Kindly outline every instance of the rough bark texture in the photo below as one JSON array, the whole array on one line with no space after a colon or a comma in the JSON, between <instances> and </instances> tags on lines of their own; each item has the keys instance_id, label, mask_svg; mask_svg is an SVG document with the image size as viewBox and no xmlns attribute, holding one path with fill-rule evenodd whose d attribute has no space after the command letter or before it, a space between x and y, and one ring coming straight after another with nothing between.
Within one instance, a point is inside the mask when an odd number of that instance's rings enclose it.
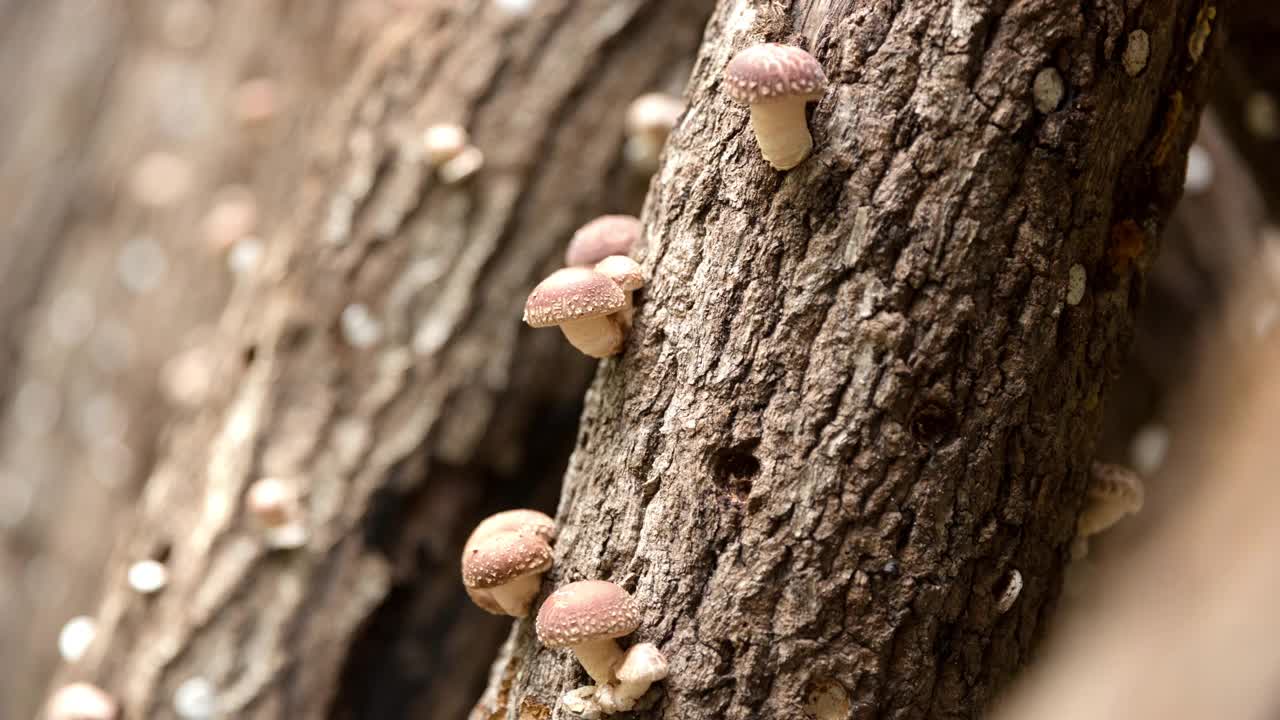
<instances>
[{"instance_id":1,"label":"rough bark texture","mask_svg":"<svg viewBox=\"0 0 1280 720\"><path fill-rule=\"evenodd\" d=\"M609 578L633 591L647 611L635 640L656 642L672 664L659 704L637 718L976 717L1039 636L1058 588L1107 387L1128 343L1147 268L1180 186L1183 161L1204 97L1223 7L1197 0L1077 3L1062 1L720 2L691 83L690 108L677 130L646 207L648 285L624 356L603 365L591 392L561 501L556 566L545 588L582 578ZM809 47L826 67L833 86L811 115L817 154L789 174L774 173L760 159L746 116L721 93L720 72L735 49L765 38ZM570 655L541 649L527 621L519 624L474 718L566 718L558 697L587 679ZM1147 32L1151 57L1135 77L1120 64L1128 32ZM1034 77L1055 67L1067 89L1058 103L1032 94ZM1015 568L1026 582L1017 603L1003 616L994 605ZM1086 269L1088 284L1077 305L1066 302L1072 265Z\"/></svg>"},{"instance_id":2,"label":"rough bark texture","mask_svg":"<svg viewBox=\"0 0 1280 720\"><path fill-rule=\"evenodd\" d=\"M341 88L324 99L327 121L304 139L308 168L281 187L280 217L265 268L254 284L235 294L221 322L223 355L212 399L200 414L173 429L147 481L136 524L110 562L97 643L62 679L88 678L121 697L128 717L172 718L174 690L193 677L213 684L218 711L228 717L459 717L466 713L506 624L470 606L455 579L461 541L482 513L524 503L551 505L546 482L562 475L590 366L554 333L529 331L518 323L524 296L556 264L574 227L603 212L639 210L638 184L622 159L622 117L629 99L652 89L680 89L711 7L698 3L641 0L585 2L543 0L522 17L489 2L435 3L387 22L334 78ZM239 504L250 481L269 473L300 479L313 538L305 550L267 554ZM427 124L452 121L464 123L487 160L481 172L459 184L444 185L423 165L418 137ZM155 598L138 597L123 582L129 564L145 557L163 558L172 572L169 586ZM356 302L366 307L380 332L372 347L355 348L344 338L342 313ZM322 40L310 40L319 52L333 50Z\"/></svg>"}]
</instances>

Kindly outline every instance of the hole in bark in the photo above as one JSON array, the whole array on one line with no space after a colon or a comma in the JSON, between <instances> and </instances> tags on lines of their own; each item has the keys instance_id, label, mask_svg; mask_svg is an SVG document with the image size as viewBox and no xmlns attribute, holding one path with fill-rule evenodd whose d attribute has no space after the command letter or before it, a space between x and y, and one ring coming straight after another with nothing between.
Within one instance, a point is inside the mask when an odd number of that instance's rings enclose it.
<instances>
[{"instance_id":1,"label":"hole in bark","mask_svg":"<svg viewBox=\"0 0 1280 720\"><path fill-rule=\"evenodd\" d=\"M247 366L252 365L256 358L256 354L257 350L256 345L248 345L242 352L242 357L243 363Z\"/></svg>"},{"instance_id":2,"label":"hole in bark","mask_svg":"<svg viewBox=\"0 0 1280 720\"><path fill-rule=\"evenodd\" d=\"M151 558L157 562L163 564L167 563L170 557L172 549L172 543L168 541L164 541L157 546L155 550L151 554Z\"/></svg>"},{"instance_id":3,"label":"hole in bark","mask_svg":"<svg viewBox=\"0 0 1280 720\"><path fill-rule=\"evenodd\" d=\"M911 422L912 435L919 441L930 444L937 444L946 440L954 433L956 420L949 409L935 404L929 404L917 411Z\"/></svg>"},{"instance_id":4,"label":"hole in bark","mask_svg":"<svg viewBox=\"0 0 1280 720\"><path fill-rule=\"evenodd\" d=\"M895 544L897 552L901 553L908 545L915 521L915 513L909 510L903 510L901 514L903 521L898 530Z\"/></svg>"},{"instance_id":5,"label":"hole in bark","mask_svg":"<svg viewBox=\"0 0 1280 720\"><path fill-rule=\"evenodd\" d=\"M760 463L753 453L759 443L759 439L752 439L724 448L717 449L712 457L712 465L713 477L718 487L740 501L745 501L749 495L752 485L751 479L760 471Z\"/></svg>"}]
</instances>

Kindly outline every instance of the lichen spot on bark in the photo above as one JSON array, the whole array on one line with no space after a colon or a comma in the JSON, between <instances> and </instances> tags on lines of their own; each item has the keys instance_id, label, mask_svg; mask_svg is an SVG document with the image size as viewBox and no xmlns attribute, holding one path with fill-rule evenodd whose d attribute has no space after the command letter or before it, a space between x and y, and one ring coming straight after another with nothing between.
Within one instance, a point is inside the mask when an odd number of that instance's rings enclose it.
<instances>
[{"instance_id":1,"label":"lichen spot on bark","mask_svg":"<svg viewBox=\"0 0 1280 720\"><path fill-rule=\"evenodd\" d=\"M851 704L848 692L839 682L829 678L818 678L811 681L806 690L806 698L804 708L807 718L814 720L846 720L850 716Z\"/></svg>"},{"instance_id":2,"label":"lichen spot on bark","mask_svg":"<svg viewBox=\"0 0 1280 720\"><path fill-rule=\"evenodd\" d=\"M1207 3L1199 10L1192 33L1188 41L1188 49L1193 65L1199 61L1203 54L1206 43L1211 33L1212 23L1216 16L1216 7Z\"/></svg>"},{"instance_id":3,"label":"lichen spot on bark","mask_svg":"<svg viewBox=\"0 0 1280 720\"><path fill-rule=\"evenodd\" d=\"M552 713L550 708L529 698L525 698L521 702L519 710L518 720L547 720L551 717Z\"/></svg>"}]
</instances>

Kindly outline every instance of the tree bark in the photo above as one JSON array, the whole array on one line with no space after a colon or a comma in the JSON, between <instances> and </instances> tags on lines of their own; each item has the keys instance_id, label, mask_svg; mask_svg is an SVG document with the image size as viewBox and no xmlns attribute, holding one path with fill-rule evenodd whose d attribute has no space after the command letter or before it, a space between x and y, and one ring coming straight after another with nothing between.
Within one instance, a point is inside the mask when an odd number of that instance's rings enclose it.
<instances>
[{"instance_id":1,"label":"tree bark","mask_svg":"<svg viewBox=\"0 0 1280 720\"><path fill-rule=\"evenodd\" d=\"M121 698L127 717L174 718L174 693L192 678L211 683L218 713L230 717L461 717L477 693L505 625L470 605L457 581L457 559L470 524L486 513L516 504L551 504L548 491L562 475L590 366L555 335L521 328L520 311L529 288L558 264L572 229L599 213L638 211L642 186L623 160L623 117L628 101L648 90L681 88L711 7L667 0L539 1L522 17L495 3L437 3L394 17L357 49L326 104L326 121L305 136L306 168L270 206L283 210L260 281L233 296L223 318L215 396L200 414L171 429L145 487L136 522L109 562L97 642L61 679L89 679ZM311 542L294 553L266 553L239 505L249 483L266 474L298 479L305 492ZM435 122L462 122L486 158L482 170L458 184L443 184L421 162L420 131ZM123 581L130 563L150 557L166 562L170 584L156 597L139 597ZM366 348L348 332L355 304L367 310L376 339ZM324 40L314 52L335 53Z\"/></svg>"},{"instance_id":2,"label":"tree bark","mask_svg":"<svg viewBox=\"0 0 1280 720\"><path fill-rule=\"evenodd\" d=\"M718 4L689 91L690 107L674 135L645 210L648 284L624 356L603 364L592 387L561 500L555 566L544 589L582 578L609 578L636 593L646 620L632 640L658 643L672 666L659 703L636 718L976 717L1041 636L1060 582L1109 381L1125 353L1150 261L1181 185L1181 173L1220 38L1221 5L1181 0L1136 3L1030 0L1014 3L912 1L895 3L724 2ZM770 170L759 157L746 115L721 92L720 72L735 50L762 39L805 45L824 65L833 85L811 115L815 156L785 175ZM527 620L518 623L473 718L568 718L558 699L587 679L570 655L540 647ZM1129 33L1139 29L1149 36L1150 57L1131 75L1121 62ZM995 606L1015 569L1025 586L1006 615ZM1059 72L1066 93L1032 93L1037 75ZM1087 285L1079 296L1068 286L1085 269Z\"/></svg>"}]
</instances>

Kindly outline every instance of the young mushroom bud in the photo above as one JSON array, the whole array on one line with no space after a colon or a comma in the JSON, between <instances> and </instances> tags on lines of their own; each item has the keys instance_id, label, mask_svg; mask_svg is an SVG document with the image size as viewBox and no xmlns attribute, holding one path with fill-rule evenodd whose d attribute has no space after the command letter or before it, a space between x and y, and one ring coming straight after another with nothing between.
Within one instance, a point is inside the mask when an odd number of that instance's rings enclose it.
<instances>
[{"instance_id":1,"label":"young mushroom bud","mask_svg":"<svg viewBox=\"0 0 1280 720\"><path fill-rule=\"evenodd\" d=\"M472 532L464 545L464 557L481 539L504 532L515 532L533 535L540 538L549 545L555 538L555 525L553 519L541 512L525 509L515 509L494 514L480 522ZM474 603L489 613L501 615L507 614L504 610L494 599L488 590L469 587L464 584L465 590Z\"/></svg>"},{"instance_id":2,"label":"young mushroom bud","mask_svg":"<svg viewBox=\"0 0 1280 720\"><path fill-rule=\"evenodd\" d=\"M574 582L557 589L542 605L536 620L536 630L539 640L548 648L570 648L588 673L602 688L615 680L615 671L623 659L623 654L614 639L632 633L639 627L641 619L639 610L630 594L613 582L591 580Z\"/></svg>"},{"instance_id":3,"label":"young mushroom bud","mask_svg":"<svg viewBox=\"0 0 1280 720\"><path fill-rule=\"evenodd\" d=\"M642 226L637 218L627 215L605 215L589 222L577 230L570 241L565 256L565 264L572 267L579 266L592 266L610 256L620 255L629 256L641 236Z\"/></svg>"},{"instance_id":4,"label":"young mushroom bud","mask_svg":"<svg viewBox=\"0 0 1280 720\"><path fill-rule=\"evenodd\" d=\"M438 167L463 153L470 146L467 130L458 124L442 123L429 126L423 133L422 139L426 162L433 167Z\"/></svg>"},{"instance_id":5,"label":"young mushroom bud","mask_svg":"<svg viewBox=\"0 0 1280 720\"><path fill-rule=\"evenodd\" d=\"M623 660L615 672L617 686L608 686L597 693L597 700L603 709L610 712L625 712L634 709L637 701L648 691L652 684L666 678L668 674L668 665L664 655L651 643L640 643L633 646L626 652Z\"/></svg>"},{"instance_id":6,"label":"young mushroom bud","mask_svg":"<svg viewBox=\"0 0 1280 720\"><path fill-rule=\"evenodd\" d=\"M295 489L290 483L278 478L269 477L260 479L251 485L245 499L246 509L262 529L264 541L268 547L278 549L293 549L305 545L307 538L306 528L301 521L301 505Z\"/></svg>"},{"instance_id":7,"label":"young mushroom bud","mask_svg":"<svg viewBox=\"0 0 1280 720\"><path fill-rule=\"evenodd\" d=\"M638 263L634 260L624 255L614 255L606 258L595 265L595 270L606 276L621 288L625 292L627 307L617 314L625 331L630 329L633 315L632 296L634 291L644 286L644 279L642 271Z\"/></svg>"},{"instance_id":8,"label":"young mushroom bud","mask_svg":"<svg viewBox=\"0 0 1280 720\"><path fill-rule=\"evenodd\" d=\"M54 693L47 706L47 720L113 720L118 717L119 708L117 702L109 695L98 687L85 683L74 683L64 686Z\"/></svg>"},{"instance_id":9,"label":"young mushroom bud","mask_svg":"<svg viewBox=\"0 0 1280 720\"><path fill-rule=\"evenodd\" d=\"M494 613L494 606L502 613L515 617L528 616L530 603L540 590L542 576L552 565L551 547L538 534L515 531L502 531L478 537L465 548L462 563L463 580L469 594L484 609Z\"/></svg>"},{"instance_id":10,"label":"young mushroom bud","mask_svg":"<svg viewBox=\"0 0 1280 720\"><path fill-rule=\"evenodd\" d=\"M615 355L621 351L624 339L622 320L615 314L628 308L627 294L617 284L601 273L591 269L574 267L558 270L537 286L527 300L524 313L525 322L535 328L558 325L565 336L574 347L590 357L601 358Z\"/></svg>"},{"instance_id":11,"label":"young mushroom bud","mask_svg":"<svg viewBox=\"0 0 1280 720\"><path fill-rule=\"evenodd\" d=\"M627 142L625 151L628 159L637 170L650 174L657 169L659 157L670 133L684 109L681 99L665 93L648 93L635 99L628 108L626 119Z\"/></svg>"},{"instance_id":12,"label":"young mushroom bud","mask_svg":"<svg viewBox=\"0 0 1280 720\"><path fill-rule=\"evenodd\" d=\"M763 156L776 170L788 170L798 165L809 155L813 145L805 113L807 103L821 98L826 89L827 79L821 66L814 57L801 48L764 42L742 50L727 65L724 77L729 97L735 101L750 106L751 123Z\"/></svg>"},{"instance_id":13,"label":"young mushroom bud","mask_svg":"<svg viewBox=\"0 0 1280 720\"><path fill-rule=\"evenodd\" d=\"M1136 513L1143 507L1145 493L1141 478L1133 471L1125 467L1108 463L1094 462L1091 467L1085 505L1078 519L1076 539L1073 548L1073 557L1082 558L1087 552L1087 538L1108 529L1126 515Z\"/></svg>"}]
</instances>

